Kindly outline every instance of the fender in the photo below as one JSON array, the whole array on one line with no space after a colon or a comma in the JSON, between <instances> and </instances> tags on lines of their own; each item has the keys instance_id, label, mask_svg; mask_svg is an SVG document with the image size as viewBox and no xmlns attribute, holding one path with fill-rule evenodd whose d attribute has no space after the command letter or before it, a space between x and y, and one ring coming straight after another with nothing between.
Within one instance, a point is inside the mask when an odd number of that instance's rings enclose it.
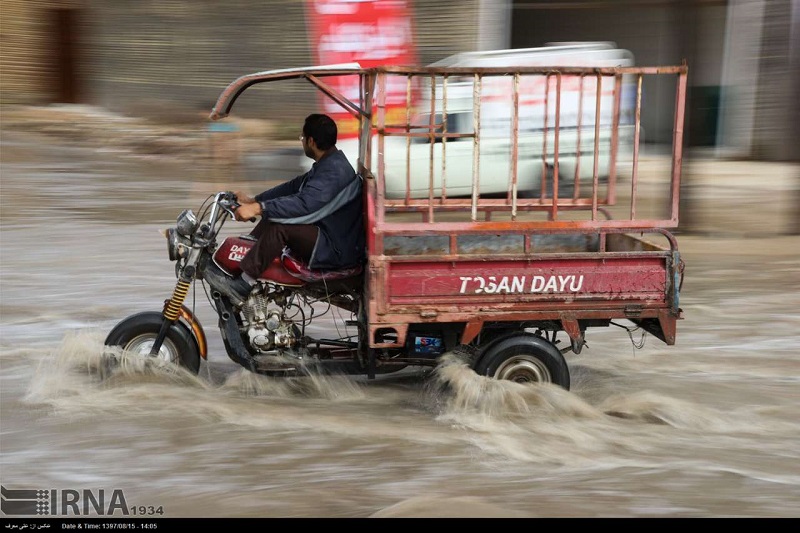
<instances>
[{"instance_id":1,"label":"fender","mask_svg":"<svg viewBox=\"0 0 800 533\"><path fill-rule=\"evenodd\" d=\"M179 312L179 319L192 333L198 348L199 355L205 360L207 360L207 341L204 329L198 320L194 315L190 309L183 305ZM168 304L169 300L166 300L164 305Z\"/></svg>"},{"instance_id":2,"label":"fender","mask_svg":"<svg viewBox=\"0 0 800 533\"><path fill-rule=\"evenodd\" d=\"M199 352L202 359L207 360L207 339L203 327L191 311L184 305L180 311L179 317L191 330L197 343Z\"/></svg>"}]
</instances>

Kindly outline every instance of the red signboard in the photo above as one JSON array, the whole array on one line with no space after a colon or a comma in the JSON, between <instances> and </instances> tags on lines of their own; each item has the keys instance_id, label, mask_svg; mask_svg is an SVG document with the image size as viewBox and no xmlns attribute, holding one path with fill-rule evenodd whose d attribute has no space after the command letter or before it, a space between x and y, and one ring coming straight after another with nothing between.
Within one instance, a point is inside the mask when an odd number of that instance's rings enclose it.
<instances>
[{"instance_id":1,"label":"red signboard","mask_svg":"<svg viewBox=\"0 0 800 533\"><path fill-rule=\"evenodd\" d=\"M307 19L312 50L316 64L323 65L356 62L366 68L383 65L414 66L416 59L411 12L407 0L307 0ZM330 99L323 97L323 111L337 122L340 139L357 137L357 120ZM402 83L387 87L386 101L387 123L398 123L398 114L405 120L406 84ZM326 78L326 82L350 100L359 102L359 76L341 76L333 78Z\"/></svg>"}]
</instances>

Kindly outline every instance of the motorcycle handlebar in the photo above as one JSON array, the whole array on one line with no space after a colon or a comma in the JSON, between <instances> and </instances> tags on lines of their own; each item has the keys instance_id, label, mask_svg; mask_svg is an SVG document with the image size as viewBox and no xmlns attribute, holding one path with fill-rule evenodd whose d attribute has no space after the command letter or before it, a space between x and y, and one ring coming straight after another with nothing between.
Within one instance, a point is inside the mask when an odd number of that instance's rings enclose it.
<instances>
[{"instance_id":1,"label":"motorcycle handlebar","mask_svg":"<svg viewBox=\"0 0 800 533\"><path fill-rule=\"evenodd\" d=\"M223 208L233 217L236 218L235 212L241 205L238 201L236 194L230 191L226 191L220 194L222 195L218 201ZM256 221L256 217L251 217L249 220L250 222L255 223Z\"/></svg>"}]
</instances>

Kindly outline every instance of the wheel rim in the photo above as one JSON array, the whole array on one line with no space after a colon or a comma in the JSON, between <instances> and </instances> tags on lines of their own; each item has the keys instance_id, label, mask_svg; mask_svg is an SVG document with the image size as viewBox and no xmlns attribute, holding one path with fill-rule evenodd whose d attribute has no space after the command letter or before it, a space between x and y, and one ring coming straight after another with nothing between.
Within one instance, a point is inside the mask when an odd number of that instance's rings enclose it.
<instances>
[{"instance_id":1,"label":"wheel rim","mask_svg":"<svg viewBox=\"0 0 800 533\"><path fill-rule=\"evenodd\" d=\"M504 363L499 366L494 375L495 379L502 379L512 381L519 383L552 383L552 378L551 373L543 362L533 355L518 355L508 359Z\"/></svg>"},{"instance_id":2,"label":"wheel rim","mask_svg":"<svg viewBox=\"0 0 800 533\"><path fill-rule=\"evenodd\" d=\"M149 357L157 335L149 333L140 335L132 339L124 348L124 350L145 357ZM169 338L165 338L160 349L157 357L164 361L175 364L179 361L178 351L174 344Z\"/></svg>"}]
</instances>

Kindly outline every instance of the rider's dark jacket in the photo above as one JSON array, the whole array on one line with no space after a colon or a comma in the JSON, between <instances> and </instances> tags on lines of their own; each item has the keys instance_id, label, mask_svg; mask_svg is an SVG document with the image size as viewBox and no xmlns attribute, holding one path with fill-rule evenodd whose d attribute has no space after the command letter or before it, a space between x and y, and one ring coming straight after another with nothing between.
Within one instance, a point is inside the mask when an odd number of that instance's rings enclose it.
<instances>
[{"instance_id":1,"label":"rider's dark jacket","mask_svg":"<svg viewBox=\"0 0 800 533\"><path fill-rule=\"evenodd\" d=\"M256 195L255 200L260 203L263 217L280 224L315 224L320 230L309 264L310 269L333 269L347 267L362 263L365 257L365 234L363 222L362 178L358 176L342 151L337 150L316 161L308 172L280 185Z\"/></svg>"}]
</instances>

